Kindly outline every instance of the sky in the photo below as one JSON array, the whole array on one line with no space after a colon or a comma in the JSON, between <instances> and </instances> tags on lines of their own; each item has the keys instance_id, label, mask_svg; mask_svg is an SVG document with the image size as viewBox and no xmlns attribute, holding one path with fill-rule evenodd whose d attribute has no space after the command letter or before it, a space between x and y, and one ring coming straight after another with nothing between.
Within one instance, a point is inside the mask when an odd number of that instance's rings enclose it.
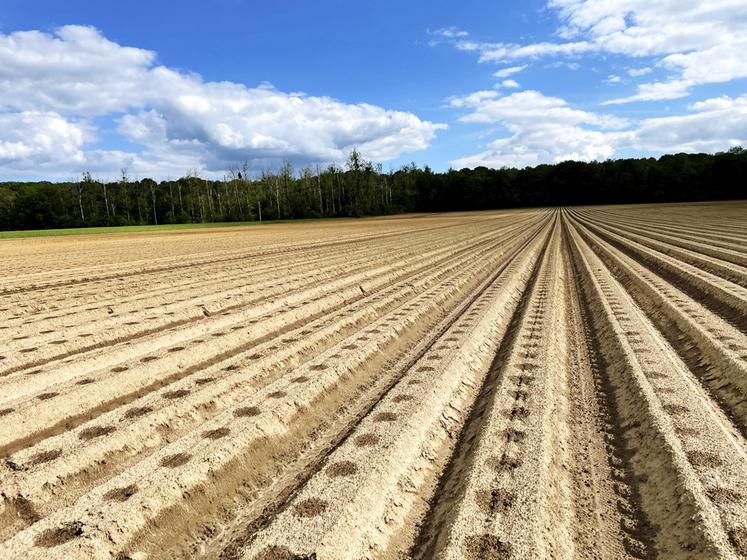
<instances>
[{"instance_id":1,"label":"sky","mask_svg":"<svg viewBox=\"0 0 747 560\"><path fill-rule=\"evenodd\" d=\"M125 168L130 177L175 178L190 173L219 178L233 165L247 160L256 174L290 159L296 168L342 162L353 147L388 170L412 162L438 170L468 167L523 167L572 159L586 161L681 152L716 152L747 143L747 6L745 0L524 0L520 2L461 0L351 1L329 0L210 0L99 2L75 0L2 0L0 7L0 180L73 180L87 170L100 179L115 179Z\"/></svg>"}]
</instances>

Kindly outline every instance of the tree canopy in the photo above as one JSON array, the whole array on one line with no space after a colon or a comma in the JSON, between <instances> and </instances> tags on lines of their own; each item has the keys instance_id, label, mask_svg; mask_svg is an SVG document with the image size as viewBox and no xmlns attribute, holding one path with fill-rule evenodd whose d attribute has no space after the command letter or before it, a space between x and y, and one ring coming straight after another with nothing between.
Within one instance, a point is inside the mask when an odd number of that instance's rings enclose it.
<instances>
[{"instance_id":1,"label":"tree canopy","mask_svg":"<svg viewBox=\"0 0 747 560\"><path fill-rule=\"evenodd\" d=\"M79 181L57 183L45 182L0 182L0 230L147 224L263 220L377 215L413 212L477 210L519 207L716 200L745 198L747 191L747 150L737 147L722 153L665 155L659 158L623 159L589 163L572 161L521 169L491 169L483 167L435 173L429 167L419 168L414 163L384 174L380 166L364 159L356 149L352 151L344 167L335 165L306 167L296 172L289 161L276 171L264 171L252 179L249 164L232 168L222 180L210 180L190 175L171 181L157 182L148 178L132 180L124 169L119 180L103 182L86 172Z\"/></svg>"}]
</instances>

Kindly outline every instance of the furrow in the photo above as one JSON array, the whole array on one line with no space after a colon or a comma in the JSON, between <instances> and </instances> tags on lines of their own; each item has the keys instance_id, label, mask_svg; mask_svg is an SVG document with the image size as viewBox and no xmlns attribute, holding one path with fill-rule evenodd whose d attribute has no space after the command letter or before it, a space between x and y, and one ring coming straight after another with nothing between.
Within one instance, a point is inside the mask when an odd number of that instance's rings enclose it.
<instances>
[{"instance_id":1,"label":"furrow","mask_svg":"<svg viewBox=\"0 0 747 560\"><path fill-rule=\"evenodd\" d=\"M615 247L651 270L671 284L685 292L693 298L699 300L715 313L736 326L744 325L747 318L747 289L673 258L644 247L637 243L597 227L585 224L594 233Z\"/></svg>"},{"instance_id":2,"label":"furrow","mask_svg":"<svg viewBox=\"0 0 747 560\"><path fill-rule=\"evenodd\" d=\"M149 545L148 539L166 530L170 539L182 539L199 526L200 520L215 514L220 496L236 496L237 489L248 494L265 486L300 452L299 445L315 433L322 433L330 418L352 407L368 393L373 379L380 380L387 356L404 351L429 331L448 308L456 305L479 280L468 269L458 279L423 292L402 311L371 324L379 332L369 337L341 342L294 371L300 383L284 377L260 389L240 406L223 411L204 424L200 433L191 433L160 449L133 467L84 495L72 506L56 512L19 533L3 545L6 554L14 555L25 549L33 557L65 557L70 554L109 555L112 548L136 546L166 546L161 537ZM76 539L48 549L45 545L47 536L66 523L71 515L86 528L87 539ZM128 496L127 503L106 500L103 495L118 488L128 488L133 485L153 490ZM206 438L203 434L228 428L229 432L219 439ZM123 518L120 513L122 507L139 513ZM176 523L181 529L173 532Z\"/></svg>"},{"instance_id":3,"label":"furrow","mask_svg":"<svg viewBox=\"0 0 747 560\"><path fill-rule=\"evenodd\" d=\"M573 458L570 469L573 490L575 518L574 529L575 553L578 558L594 560L642 559L655 557L652 540L653 531L648 519L641 509L638 480L630 462L630 453L622 436L623 428L610 380L606 374L609 364L605 363L599 339L592 327L589 304L579 282L581 275L577 262L573 259L568 238L568 222L564 216L564 256L567 263L568 308L567 312L570 341L569 369L571 452Z\"/></svg>"},{"instance_id":4,"label":"furrow","mask_svg":"<svg viewBox=\"0 0 747 560\"><path fill-rule=\"evenodd\" d=\"M445 332L443 339L422 356L399 382L355 428L345 442L328 457L323 468L300 489L273 522L251 538L242 558L262 558L285 549L290 557L338 558L346 554L352 557L403 557L416 534L416 524L425 512L422 497L432 493L489 368L494 348L506 331L513 311L519 304L525 285L530 282L546 241L546 234L520 256L485 291L465 315Z\"/></svg>"},{"instance_id":5,"label":"furrow","mask_svg":"<svg viewBox=\"0 0 747 560\"><path fill-rule=\"evenodd\" d=\"M115 268L111 271L92 277L76 275L57 282L51 282L47 284L36 284L28 285L29 279L24 277L6 279L18 281L18 286L9 285L1 289L0 293L4 294L13 293L22 293L50 287L55 287L59 288L84 282L97 282L102 280L120 278L124 276L139 276L164 271L187 268L196 264L207 265L232 261L239 261L254 257L291 252L301 252L310 248L344 246L357 242L368 242L379 239L398 236L406 236L416 231L437 231L460 226L459 221L453 224L439 225L429 227L386 232L372 235L347 236L343 239L321 242L301 243L297 242L292 245L267 248L259 251L255 249L250 251L242 250L233 251L233 255L216 258L212 252L207 252L205 257L199 260L186 260L180 257L171 257L172 262L157 266L153 266L153 261L149 259L136 262L129 262L126 268ZM144 268L133 269L138 263ZM495 218L485 218L486 222ZM117 264L112 267L122 267Z\"/></svg>"},{"instance_id":6,"label":"furrow","mask_svg":"<svg viewBox=\"0 0 747 560\"><path fill-rule=\"evenodd\" d=\"M37 339L23 336L22 347L7 347L11 358L3 362L2 376L26 369L30 369L72 356L153 335L163 331L182 327L199 322L204 325L206 316L233 314L240 316L241 311L281 297L285 298L308 289L309 283L322 283L338 277L342 271L350 275L390 267L395 267L416 255L420 258L448 253L448 250L440 249L436 251L423 251L419 254L390 251L388 258L376 263L371 263L370 256L364 253L356 259L351 255L337 259L330 259L330 263L311 272L284 275L271 277L264 287L259 279L251 290L230 296L228 304L224 303L225 296L203 300L198 297L189 297L181 312L168 306L159 306L156 300L142 312L158 308L157 315L149 317L135 317L118 308L111 316L111 320L99 321L95 332L90 332L90 321L77 329L70 325L66 325L63 340L55 333L48 334L59 339L42 345ZM476 240L454 245L452 250L457 251L475 244L483 238L478 235ZM115 329L119 336L111 337L109 331ZM146 324L149 328L143 329L141 324Z\"/></svg>"},{"instance_id":7,"label":"furrow","mask_svg":"<svg viewBox=\"0 0 747 560\"><path fill-rule=\"evenodd\" d=\"M461 445L442 481L430 514L422 528L412 554L415 558L574 558L574 550L571 482L566 466L570 460L567 451L570 434L568 429L567 366L568 343L564 331L566 306L560 230L556 230L535 282L524 297L524 306L515 315L510 336L503 341L493 363L491 383L464 434Z\"/></svg>"},{"instance_id":8,"label":"furrow","mask_svg":"<svg viewBox=\"0 0 747 560\"><path fill-rule=\"evenodd\" d=\"M624 431L621 435L630 451L630 463L637 476L642 509L657 531L653 539L656 553L663 557L690 558L736 558L744 554L745 502L742 492L747 480L747 457L743 440L736 429L699 385L693 375L622 286L571 227L574 253L583 276L581 282L590 306L590 314Z\"/></svg>"},{"instance_id":9,"label":"furrow","mask_svg":"<svg viewBox=\"0 0 747 560\"><path fill-rule=\"evenodd\" d=\"M594 250L617 279L623 283L640 308L648 310L648 316L686 365L708 389L740 429L743 435L747 434L747 345L747 336L709 311L698 302L654 274L623 253L578 226L578 231Z\"/></svg>"},{"instance_id":10,"label":"furrow","mask_svg":"<svg viewBox=\"0 0 747 560\"><path fill-rule=\"evenodd\" d=\"M642 224L632 225L627 221L614 221L598 217L593 213L584 212L582 215L586 218L593 216L597 219L597 223L614 225L622 231L630 232L693 252L704 255L743 267L747 267L747 254L728 248L728 244L724 247L719 247L710 242L704 242L702 236L683 237L682 235L675 235L671 233L662 233L661 228L654 228Z\"/></svg>"},{"instance_id":11,"label":"furrow","mask_svg":"<svg viewBox=\"0 0 747 560\"><path fill-rule=\"evenodd\" d=\"M687 244L681 242L679 246L669 243L656 240L645 234L641 234L637 230L623 229L609 223L602 223L584 216L581 221L620 235L639 244L725 279L742 287L747 287L747 268L736 263L719 258L701 254L689 248Z\"/></svg>"},{"instance_id":12,"label":"furrow","mask_svg":"<svg viewBox=\"0 0 747 560\"><path fill-rule=\"evenodd\" d=\"M443 282L495 253L497 247L491 246L481 252L471 253L427 274L403 281L346 306L338 312L306 324L282 336L282 340L273 339L231 359L207 368L200 368L193 374L170 386L168 391L149 393L131 402L126 412L116 409L82 425L78 431L70 431L14 454L10 462L19 473L3 480L7 495L14 495L23 487L29 489L22 499L34 503L37 511L49 511L53 505L40 505L53 497L54 503L70 499L85 481L89 483L105 475L111 476L142 453L170 440L225 408L250 396L260 387L278 378L346 336L359 332L380 315L394 309L400 309L417 294L437 282ZM30 471L26 465L33 464L36 457L54 454L60 448L66 452ZM107 430L118 432L112 438L90 438L86 435ZM152 437L144 439L139 436L153 425L159 426ZM132 411L143 411L136 416L128 416ZM106 470L96 468L105 461ZM179 398L172 404L175 395Z\"/></svg>"},{"instance_id":13,"label":"furrow","mask_svg":"<svg viewBox=\"0 0 747 560\"><path fill-rule=\"evenodd\" d=\"M150 392L238 353L251 349L263 338L275 333L282 334L304 322L335 310L349 302L386 287L398 279L419 273L437 263L428 260L405 264L406 272L384 267L377 275L367 274L359 278L344 277L336 283L328 284L321 293L305 294L306 299L287 298L264 308L253 308L250 315L240 321L215 317L221 328L237 323L243 327L239 330L212 328L217 337L206 338L206 327L197 324L194 334L183 328L174 332L179 338L154 339L150 355L141 350L136 352L126 344L118 352L111 352L101 359L81 363L73 362L48 373L60 381L51 386L40 372L23 380L23 389L30 392L38 379L37 395L41 395L46 405L43 411L38 410L39 397L4 404L9 411L6 418L17 426L13 433L0 434L0 455L11 453L24 446L80 423ZM187 341L191 342L189 350L193 353L202 347L202 358L197 362L185 362L182 356ZM94 379L96 383L77 385L81 379ZM195 340L195 334L203 337Z\"/></svg>"}]
</instances>

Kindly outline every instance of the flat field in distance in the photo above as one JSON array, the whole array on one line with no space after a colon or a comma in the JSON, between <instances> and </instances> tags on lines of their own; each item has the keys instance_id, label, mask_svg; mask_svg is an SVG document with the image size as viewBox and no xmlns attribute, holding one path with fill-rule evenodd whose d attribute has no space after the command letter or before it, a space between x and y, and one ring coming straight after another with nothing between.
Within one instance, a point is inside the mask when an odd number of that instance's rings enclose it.
<instances>
[{"instance_id":1,"label":"flat field in distance","mask_svg":"<svg viewBox=\"0 0 747 560\"><path fill-rule=\"evenodd\" d=\"M0 245L0 559L400 559L734 559L747 557L747 202L539 209L7 240Z\"/></svg>"}]
</instances>

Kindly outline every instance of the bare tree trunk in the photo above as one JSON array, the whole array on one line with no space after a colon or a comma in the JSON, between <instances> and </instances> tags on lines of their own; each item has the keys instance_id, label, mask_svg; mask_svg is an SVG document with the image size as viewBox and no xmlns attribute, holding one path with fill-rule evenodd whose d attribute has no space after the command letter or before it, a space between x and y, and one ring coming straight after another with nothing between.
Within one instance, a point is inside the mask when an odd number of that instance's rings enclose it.
<instances>
[{"instance_id":1,"label":"bare tree trunk","mask_svg":"<svg viewBox=\"0 0 747 560\"><path fill-rule=\"evenodd\" d=\"M344 199L345 198L344 181L343 181L340 173L336 173L336 178L338 182L340 188L338 192L340 197L339 201L339 206L340 212L342 212Z\"/></svg>"},{"instance_id":2,"label":"bare tree trunk","mask_svg":"<svg viewBox=\"0 0 747 560\"><path fill-rule=\"evenodd\" d=\"M244 215L243 208L241 201L241 197L238 190L238 186L234 184L234 192L238 207L239 213L239 214L243 219ZM246 189L246 182L243 178L241 181L242 188Z\"/></svg>"},{"instance_id":3,"label":"bare tree trunk","mask_svg":"<svg viewBox=\"0 0 747 560\"><path fill-rule=\"evenodd\" d=\"M173 193L173 187L171 182L169 182L169 192L170 196L171 208L172 215L175 221L175 207Z\"/></svg>"},{"instance_id":4,"label":"bare tree trunk","mask_svg":"<svg viewBox=\"0 0 747 560\"><path fill-rule=\"evenodd\" d=\"M275 192L276 198L277 212L277 216L279 220L281 216L280 201L280 187L279 182L277 179L275 182Z\"/></svg>"},{"instance_id":5,"label":"bare tree trunk","mask_svg":"<svg viewBox=\"0 0 747 560\"><path fill-rule=\"evenodd\" d=\"M247 213L250 214L251 210L251 203L248 195L250 187L249 172L249 164L248 160L245 160L242 165L242 178L241 187L244 193L247 197L246 201L247 203ZM246 217L243 210L243 206L241 202L241 197L238 192L236 194L240 213L241 217L245 219Z\"/></svg>"},{"instance_id":6,"label":"bare tree trunk","mask_svg":"<svg viewBox=\"0 0 747 560\"><path fill-rule=\"evenodd\" d=\"M324 215L323 201L321 183L321 172L318 164L316 168L317 176L317 187L319 199L320 209L320 215Z\"/></svg>"},{"instance_id":7,"label":"bare tree trunk","mask_svg":"<svg viewBox=\"0 0 747 560\"><path fill-rule=\"evenodd\" d=\"M121 171L122 179L123 195L125 210L126 217L128 222L130 222L130 212L128 190L128 185L127 168L122 168Z\"/></svg>"},{"instance_id":8,"label":"bare tree trunk","mask_svg":"<svg viewBox=\"0 0 747 560\"><path fill-rule=\"evenodd\" d=\"M211 216L214 215L214 208L212 196L212 190L206 178L204 181L207 192L208 205L208 209Z\"/></svg>"},{"instance_id":9,"label":"bare tree trunk","mask_svg":"<svg viewBox=\"0 0 747 560\"><path fill-rule=\"evenodd\" d=\"M105 204L105 209L107 217L109 217L110 213L108 199L107 193L106 184L105 182L102 182L102 187Z\"/></svg>"},{"instance_id":10,"label":"bare tree trunk","mask_svg":"<svg viewBox=\"0 0 747 560\"><path fill-rule=\"evenodd\" d=\"M334 180L330 180L329 183L331 190L331 196L332 214L334 216L336 215L335 198L335 189Z\"/></svg>"},{"instance_id":11,"label":"bare tree trunk","mask_svg":"<svg viewBox=\"0 0 747 560\"><path fill-rule=\"evenodd\" d=\"M153 184L150 186L152 201L153 208L154 224L156 225L158 224L157 220L156 203L155 187Z\"/></svg>"},{"instance_id":12,"label":"bare tree trunk","mask_svg":"<svg viewBox=\"0 0 747 560\"><path fill-rule=\"evenodd\" d=\"M81 218L82 221L85 222L84 207L83 209L82 198L82 184L78 182L77 188L78 200Z\"/></svg>"}]
</instances>

